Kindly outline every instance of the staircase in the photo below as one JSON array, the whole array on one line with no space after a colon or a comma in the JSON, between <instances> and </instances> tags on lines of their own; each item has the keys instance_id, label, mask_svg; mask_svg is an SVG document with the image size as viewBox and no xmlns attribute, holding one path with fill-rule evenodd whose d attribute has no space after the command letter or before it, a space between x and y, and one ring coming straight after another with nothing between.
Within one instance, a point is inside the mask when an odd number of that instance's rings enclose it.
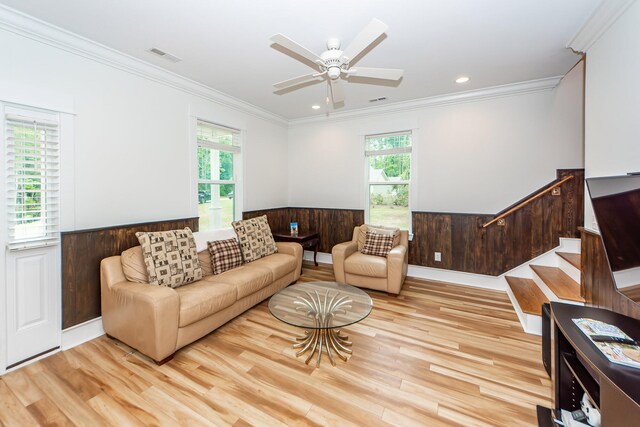
<instances>
[{"instance_id":1,"label":"staircase","mask_svg":"<svg viewBox=\"0 0 640 427\"><path fill-rule=\"evenodd\" d=\"M560 239L560 246L509 272L504 277L508 285L507 292L525 332L541 336L541 307L544 302L555 301L583 305L585 301L580 294L580 239Z\"/></svg>"}]
</instances>

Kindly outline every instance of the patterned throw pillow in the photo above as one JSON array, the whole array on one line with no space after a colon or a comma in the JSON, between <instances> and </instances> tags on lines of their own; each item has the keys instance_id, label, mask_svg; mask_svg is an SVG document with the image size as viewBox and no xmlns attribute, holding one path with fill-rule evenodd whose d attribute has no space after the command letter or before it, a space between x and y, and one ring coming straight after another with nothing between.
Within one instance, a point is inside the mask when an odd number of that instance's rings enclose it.
<instances>
[{"instance_id":1,"label":"patterned throw pillow","mask_svg":"<svg viewBox=\"0 0 640 427\"><path fill-rule=\"evenodd\" d=\"M358 249L361 253L363 245L366 239L366 235L367 231L372 231L370 232L386 235L394 235L393 247L394 247L400 244L400 232L399 228L395 227L389 227L370 225L364 224L359 227L358 240Z\"/></svg>"},{"instance_id":2,"label":"patterned throw pillow","mask_svg":"<svg viewBox=\"0 0 640 427\"><path fill-rule=\"evenodd\" d=\"M175 288L202 278L202 271L200 267L194 239L190 229L186 228L182 230L154 232L137 232L136 236L141 244L143 256L149 277L150 284Z\"/></svg>"},{"instance_id":3,"label":"patterned throw pillow","mask_svg":"<svg viewBox=\"0 0 640 427\"><path fill-rule=\"evenodd\" d=\"M392 248L393 244L394 236L392 235L388 235L367 231L366 235L366 239L362 249L361 253L369 255L373 255L377 256L386 257Z\"/></svg>"},{"instance_id":4,"label":"patterned throw pillow","mask_svg":"<svg viewBox=\"0 0 640 427\"><path fill-rule=\"evenodd\" d=\"M241 266L243 262L239 242L234 238L232 239L211 241L207 243L212 262L213 274L216 275L228 270Z\"/></svg>"},{"instance_id":5,"label":"patterned throw pillow","mask_svg":"<svg viewBox=\"0 0 640 427\"><path fill-rule=\"evenodd\" d=\"M267 220L267 216L265 215L255 218L232 222L232 226L236 232L242 253L243 258L245 263L247 263L277 252L277 248Z\"/></svg>"}]
</instances>

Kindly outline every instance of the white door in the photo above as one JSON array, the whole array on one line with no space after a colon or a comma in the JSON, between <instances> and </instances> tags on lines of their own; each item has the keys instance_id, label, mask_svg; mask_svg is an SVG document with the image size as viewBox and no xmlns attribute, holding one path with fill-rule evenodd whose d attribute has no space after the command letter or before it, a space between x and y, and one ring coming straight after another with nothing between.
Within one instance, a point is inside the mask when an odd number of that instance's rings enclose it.
<instances>
[{"instance_id":1,"label":"white door","mask_svg":"<svg viewBox=\"0 0 640 427\"><path fill-rule=\"evenodd\" d=\"M59 347L60 343L60 314L59 245L51 247L34 248L5 252L6 263L7 315L7 368Z\"/></svg>"},{"instance_id":2,"label":"white door","mask_svg":"<svg viewBox=\"0 0 640 427\"><path fill-rule=\"evenodd\" d=\"M0 278L4 283L4 314L4 338L7 348L0 357L0 361L4 361L1 371L59 347L61 336L60 317L61 305L60 290L59 179L60 161L59 114L29 107L4 104L2 108L2 138L3 148L0 153L4 171L0 180L4 181L0 191L0 241L2 245L4 276Z\"/></svg>"}]
</instances>

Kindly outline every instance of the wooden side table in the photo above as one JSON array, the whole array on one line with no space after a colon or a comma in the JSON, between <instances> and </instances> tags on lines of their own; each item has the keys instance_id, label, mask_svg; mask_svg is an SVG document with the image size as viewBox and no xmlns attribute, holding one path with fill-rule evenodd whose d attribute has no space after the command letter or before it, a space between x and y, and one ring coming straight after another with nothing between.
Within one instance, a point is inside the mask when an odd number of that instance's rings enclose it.
<instances>
[{"instance_id":1,"label":"wooden side table","mask_svg":"<svg viewBox=\"0 0 640 427\"><path fill-rule=\"evenodd\" d=\"M314 262L315 266L318 266L317 259L316 261L317 256L319 241L319 236L318 232L312 231L302 231L297 234L292 234L288 231L273 231L272 233L275 241L286 242L294 242L298 243L302 245L304 249L313 249L314 253Z\"/></svg>"}]
</instances>

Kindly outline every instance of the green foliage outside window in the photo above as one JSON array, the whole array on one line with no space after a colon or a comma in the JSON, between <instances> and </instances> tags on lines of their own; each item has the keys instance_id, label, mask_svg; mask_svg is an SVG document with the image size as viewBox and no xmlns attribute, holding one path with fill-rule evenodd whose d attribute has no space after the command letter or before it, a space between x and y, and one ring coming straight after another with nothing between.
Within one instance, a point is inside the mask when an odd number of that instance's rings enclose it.
<instances>
[{"instance_id":1,"label":"green foliage outside window","mask_svg":"<svg viewBox=\"0 0 640 427\"><path fill-rule=\"evenodd\" d=\"M36 132L33 127L14 127L14 132L16 140L22 140L20 146L15 148L15 166L19 167L23 170L20 177L16 178L16 194L15 198L16 210L16 218L23 224L39 221L42 215L43 201L42 196L44 173L44 165L38 163L41 158L41 139L45 139L45 131Z\"/></svg>"}]
</instances>

